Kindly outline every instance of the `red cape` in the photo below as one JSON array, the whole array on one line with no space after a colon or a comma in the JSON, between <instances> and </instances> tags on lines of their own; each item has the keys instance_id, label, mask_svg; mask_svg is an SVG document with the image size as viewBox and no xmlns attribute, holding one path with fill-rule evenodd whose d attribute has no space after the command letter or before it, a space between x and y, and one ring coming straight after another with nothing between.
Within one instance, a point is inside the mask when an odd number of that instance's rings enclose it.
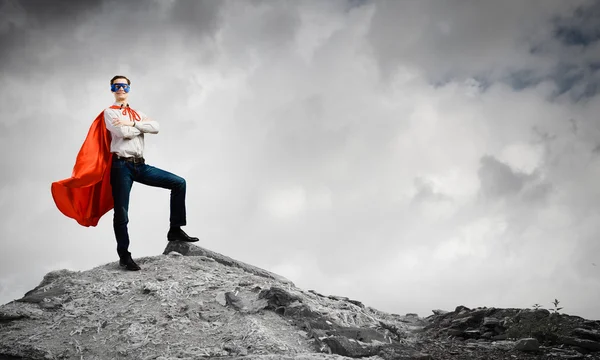
<instances>
[{"instance_id":1,"label":"red cape","mask_svg":"<svg viewBox=\"0 0 600 360\"><path fill-rule=\"evenodd\" d=\"M110 182L110 172L112 155L110 151L111 135L107 129L104 120L104 112L101 112L92 123L87 136L77 156L73 172L70 178L52 183L51 188L52 195L58 209L65 215L76 220L80 225L88 227L97 225L100 218L114 207L114 204Z\"/></svg>"}]
</instances>

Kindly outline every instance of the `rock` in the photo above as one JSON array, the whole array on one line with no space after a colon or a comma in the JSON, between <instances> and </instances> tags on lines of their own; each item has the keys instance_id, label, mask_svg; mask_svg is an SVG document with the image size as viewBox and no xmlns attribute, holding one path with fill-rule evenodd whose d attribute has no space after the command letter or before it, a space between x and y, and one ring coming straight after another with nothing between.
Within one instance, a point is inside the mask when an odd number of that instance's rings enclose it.
<instances>
[{"instance_id":1,"label":"rock","mask_svg":"<svg viewBox=\"0 0 600 360\"><path fill-rule=\"evenodd\" d=\"M454 313L458 314L462 312L469 312L470 310L470 309L464 306L460 305L455 308Z\"/></svg>"},{"instance_id":2,"label":"rock","mask_svg":"<svg viewBox=\"0 0 600 360\"><path fill-rule=\"evenodd\" d=\"M314 290L308 290L308 292L321 297L327 297L319 293Z\"/></svg>"},{"instance_id":3,"label":"rock","mask_svg":"<svg viewBox=\"0 0 600 360\"><path fill-rule=\"evenodd\" d=\"M148 294L155 293L160 289L160 286L158 284L150 282L145 282L142 287L142 291L144 294Z\"/></svg>"},{"instance_id":4,"label":"rock","mask_svg":"<svg viewBox=\"0 0 600 360\"><path fill-rule=\"evenodd\" d=\"M516 342L512 341L507 341L501 340L499 341L495 341L491 343L491 346L496 349L499 349L504 351L508 351L513 350Z\"/></svg>"},{"instance_id":5,"label":"rock","mask_svg":"<svg viewBox=\"0 0 600 360\"><path fill-rule=\"evenodd\" d=\"M42 287L38 287L33 290L26 293L24 297L16 301L22 302L37 303L41 303L45 299L50 299L54 297L59 297L68 293L62 284L58 284L48 289Z\"/></svg>"},{"instance_id":6,"label":"rock","mask_svg":"<svg viewBox=\"0 0 600 360\"><path fill-rule=\"evenodd\" d=\"M490 339L495 336L495 333L491 331L488 331L484 333L480 336L486 339Z\"/></svg>"},{"instance_id":7,"label":"rock","mask_svg":"<svg viewBox=\"0 0 600 360\"><path fill-rule=\"evenodd\" d=\"M540 345L538 340L534 338L525 338L517 341L514 347L516 351L517 350L526 352L531 351L535 351L539 350Z\"/></svg>"},{"instance_id":8,"label":"rock","mask_svg":"<svg viewBox=\"0 0 600 360\"><path fill-rule=\"evenodd\" d=\"M467 312L463 315L459 315L456 317L464 317L466 316L472 318L474 322L479 323L482 321L487 311L486 309L477 309L469 312Z\"/></svg>"},{"instance_id":9,"label":"rock","mask_svg":"<svg viewBox=\"0 0 600 360\"><path fill-rule=\"evenodd\" d=\"M471 323L475 323L475 319L473 317L469 316L466 317L458 318L451 321L452 326L455 327L465 327Z\"/></svg>"},{"instance_id":10,"label":"rock","mask_svg":"<svg viewBox=\"0 0 600 360\"><path fill-rule=\"evenodd\" d=\"M582 339L572 337L568 337L564 336L566 337L559 337L558 340L562 344L578 346L584 349L595 352L600 350L600 342L598 342L590 340Z\"/></svg>"},{"instance_id":11,"label":"rock","mask_svg":"<svg viewBox=\"0 0 600 360\"><path fill-rule=\"evenodd\" d=\"M274 309L278 308L282 306L287 306L296 301L302 302L302 299L298 296L293 295L283 289L279 287L274 286L272 287L261 291L258 296L260 299L264 299L268 300L269 306Z\"/></svg>"},{"instance_id":12,"label":"rock","mask_svg":"<svg viewBox=\"0 0 600 360\"><path fill-rule=\"evenodd\" d=\"M328 337L328 336L325 330L321 329L313 328L307 332L308 336L316 340L322 340Z\"/></svg>"},{"instance_id":13,"label":"rock","mask_svg":"<svg viewBox=\"0 0 600 360\"><path fill-rule=\"evenodd\" d=\"M247 351L245 348L238 346L234 344L226 344L223 346L223 350L227 351L229 355L238 356L245 356L247 355Z\"/></svg>"},{"instance_id":14,"label":"rock","mask_svg":"<svg viewBox=\"0 0 600 360\"><path fill-rule=\"evenodd\" d=\"M385 329L389 331L395 335L397 339L401 339L405 337L406 333L397 326L393 324L387 323L383 321L379 321L379 324Z\"/></svg>"},{"instance_id":15,"label":"rock","mask_svg":"<svg viewBox=\"0 0 600 360\"><path fill-rule=\"evenodd\" d=\"M585 356L582 354L566 354L558 352L549 352L548 355L551 358L565 359L570 360L585 359Z\"/></svg>"},{"instance_id":16,"label":"rock","mask_svg":"<svg viewBox=\"0 0 600 360\"><path fill-rule=\"evenodd\" d=\"M2 311L0 311L0 323L4 323L22 319L25 319L29 317L25 315L20 313L10 313Z\"/></svg>"},{"instance_id":17,"label":"rock","mask_svg":"<svg viewBox=\"0 0 600 360\"><path fill-rule=\"evenodd\" d=\"M380 346L369 346L365 344L359 342L355 340L349 339L343 336L331 336L324 339L323 338L323 342L331 349L332 353L336 354L355 358L373 356L377 354L380 350Z\"/></svg>"},{"instance_id":18,"label":"rock","mask_svg":"<svg viewBox=\"0 0 600 360\"><path fill-rule=\"evenodd\" d=\"M590 330L581 328L577 328L573 330L572 334L578 337L579 338L596 341L600 341L600 332L598 331Z\"/></svg>"},{"instance_id":19,"label":"rock","mask_svg":"<svg viewBox=\"0 0 600 360\"><path fill-rule=\"evenodd\" d=\"M226 305L230 305L231 306L237 310L240 310L245 307L242 299L231 292L226 292L224 295L226 301Z\"/></svg>"},{"instance_id":20,"label":"rock","mask_svg":"<svg viewBox=\"0 0 600 360\"><path fill-rule=\"evenodd\" d=\"M538 309L534 310L525 310L526 312L531 311L531 313L534 317L539 318L545 318L549 316L550 316L550 311L546 309Z\"/></svg>"},{"instance_id":21,"label":"rock","mask_svg":"<svg viewBox=\"0 0 600 360\"><path fill-rule=\"evenodd\" d=\"M231 292L225 292L225 298L226 304L243 313L255 313L267 307L268 303L266 299L255 299L238 296Z\"/></svg>"},{"instance_id":22,"label":"rock","mask_svg":"<svg viewBox=\"0 0 600 360\"><path fill-rule=\"evenodd\" d=\"M495 327L497 324L498 326L500 322L498 319L490 317L484 317L483 322L483 326L490 327Z\"/></svg>"},{"instance_id":23,"label":"rock","mask_svg":"<svg viewBox=\"0 0 600 360\"><path fill-rule=\"evenodd\" d=\"M364 309L365 308L364 304L363 304L359 301L350 299L348 300L347 301Z\"/></svg>"},{"instance_id":24,"label":"rock","mask_svg":"<svg viewBox=\"0 0 600 360\"><path fill-rule=\"evenodd\" d=\"M216 302L223 306L226 306L227 304L225 293L219 293L215 298Z\"/></svg>"},{"instance_id":25,"label":"rock","mask_svg":"<svg viewBox=\"0 0 600 360\"><path fill-rule=\"evenodd\" d=\"M284 316L289 317L296 320L300 323L309 324L309 328L328 329L333 329L332 323L329 319L318 312L314 311L304 304L298 302L294 302L288 306L272 309L270 304L266 307Z\"/></svg>"},{"instance_id":26,"label":"rock","mask_svg":"<svg viewBox=\"0 0 600 360\"><path fill-rule=\"evenodd\" d=\"M498 335L494 336L493 335L492 340L504 340L508 339L508 335L506 334L500 334Z\"/></svg>"},{"instance_id":27,"label":"rock","mask_svg":"<svg viewBox=\"0 0 600 360\"><path fill-rule=\"evenodd\" d=\"M432 360L433 358L428 354L424 353L408 348L398 345L390 345L382 348L377 355L385 360Z\"/></svg>"},{"instance_id":28,"label":"rock","mask_svg":"<svg viewBox=\"0 0 600 360\"><path fill-rule=\"evenodd\" d=\"M51 300L45 299L45 300L39 303L40 308L44 309L45 310L54 310L58 309L62 306L62 302L58 300Z\"/></svg>"},{"instance_id":29,"label":"rock","mask_svg":"<svg viewBox=\"0 0 600 360\"><path fill-rule=\"evenodd\" d=\"M473 329L471 330L466 330L462 333L468 338L473 339L479 338L481 334L479 330L477 329Z\"/></svg>"},{"instance_id":30,"label":"rock","mask_svg":"<svg viewBox=\"0 0 600 360\"><path fill-rule=\"evenodd\" d=\"M23 359L83 357L93 359L126 357L148 360L167 360L208 358L260 360L336 360L356 358L387 360L464 359L567 359L596 358L598 354L588 354L600 345L596 339L600 330L600 323L586 321L580 317L516 309L475 308L457 307L455 312L433 310L434 314L426 318L410 313L403 315L385 313L343 296L326 297L282 283L267 276L256 276L240 262L201 249L186 245L189 257L173 248L166 255L145 259L146 270L131 276L117 270L114 262L79 276L48 276L49 282L25 295L29 301L14 302L0 307L0 359L9 350ZM61 288L67 291L65 295L47 298L42 293ZM40 345L39 349L52 349L52 356L45 353L34 356L27 351ZM556 343L556 337L567 335L566 344ZM538 338L516 341L501 341L522 337Z\"/></svg>"},{"instance_id":31,"label":"rock","mask_svg":"<svg viewBox=\"0 0 600 360\"><path fill-rule=\"evenodd\" d=\"M242 262L218 253L187 242L177 241L170 241L163 252L163 254L168 254L173 251L177 252L185 256L198 256L211 259L219 263L229 267L238 268L250 273L267 278L274 279L286 284L294 285L292 282L284 277Z\"/></svg>"},{"instance_id":32,"label":"rock","mask_svg":"<svg viewBox=\"0 0 600 360\"><path fill-rule=\"evenodd\" d=\"M562 359L583 359L586 357L585 356L577 351L573 350L566 349L560 348L551 348L549 354L548 352L548 356L555 357Z\"/></svg>"},{"instance_id":33,"label":"rock","mask_svg":"<svg viewBox=\"0 0 600 360\"><path fill-rule=\"evenodd\" d=\"M51 271L45 275L41 283L34 289L29 292L33 292L50 284L62 279L70 279L79 272L63 269L61 270Z\"/></svg>"},{"instance_id":34,"label":"rock","mask_svg":"<svg viewBox=\"0 0 600 360\"><path fill-rule=\"evenodd\" d=\"M382 343L389 342L384 335L378 332L374 329L363 328L355 327L346 327L338 329L332 331L328 331L328 334L340 335L350 339L356 340L365 343L371 343L375 341L384 342Z\"/></svg>"},{"instance_id":35,"label":"rock","mask_svg":"<svg viewBox=\"0 0 600 360\"><path fill-rule=\"evenodd\" d=\"M347 297L338 296L334 295L333 295L326 296L326 297L333 300L342 301L348 302L358 306L362 308L364 308L364 305L359 301L350 299ZM311 290L309 291L317 295L322 296L322 295Z\"/></svg>"},{"instance_id":36,"label":"rock","mask_svg":"<svg viewBox=\"0 0 600 360\"><path fill-rule=\"evenodd\" d=\"M448 329L447 334L453 336L461 336L463 335L463 331L459 329L455 329L451 328L452 329Z\"/></svg>"},{"instance_id":37,"label":"rock","mask_svg":"<svg viewBox=\"0 0 600 360\"><path fill-rule=\"evenodd\" d=\"M495 333L499 335L504 333L505 332L505 328L499 325L497 326L495 326L493 330Z\"/></svg>"},{"instance_id":38,"label":"rock","mask_svg":"<svg viewBox=\"0 0 600 360\"><path fill-rule=\"evenodd\" d=\"M450 312L443 310L439 309L435 309L431 311L435 314L433 315L444 315L449 313Z\"/></svg>"},{"instance_id":39,"label":"rock","mask_svg":"<svg viewBox=\"0 0 600 360\"><path fill-rule=\"evenodd\" d=\"M447 314L433 315L425 319L426 324L423 330L438 339L447 340L446 335L453 336L452 341L463 340L466 346L476 349L472 344L476 341L481 344L504 341L511 338L529 337L533 340L520 340L519 343L506 341L508 347L507 351L518 349L522 351L532 351L537 350L541 354L547 355L550 347L541 347L540 342L547 346L561 345L570 351L567 355L572 358L578 358L580 354L571 350L575 349L582 353L600 351L600 323L593 321L587 321L579 317L562 314L552 313L547 310L479 308L471 310L463 306L458 306L454 312ZM557 340L562 336L562 340Z\"/></svg>"},{"instance_id":40,"label":"rock","mask_svg":"<svg viewBox=\"0 0 600 360\"><path fill-rule=\"evenodd\" d=\"M587 327L600 327L600 320L586 320L584 319L583 325Z\"/></svg>"}]
</instances>

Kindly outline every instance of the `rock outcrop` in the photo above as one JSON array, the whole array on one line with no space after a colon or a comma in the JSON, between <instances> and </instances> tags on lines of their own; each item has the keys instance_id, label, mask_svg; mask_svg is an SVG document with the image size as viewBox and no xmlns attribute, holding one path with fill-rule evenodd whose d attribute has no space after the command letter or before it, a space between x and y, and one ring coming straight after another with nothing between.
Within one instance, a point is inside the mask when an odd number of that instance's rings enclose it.
<instances>
[{"instance_id":1,"label":"rock outcrop","mask_svg":"<svg viewBox=\"0 0 600 360\"><path fill-rule=\"evenodd\" d=\"M63 270L48 273L41 283L22 298L0 307L0 359L131 359L158 360L215 358L228 359L346 359L359 358L375 360L407 359L470 359L599 358L599 323L575 317L532 310L481 308L471 310L461 306L452 312L437 310L429 318L421 318L415 314L398 315L381 312L356 300L299 289L288 279L192 244L171 242L161 256L135 259L144 270L137 272L125 272L115 262L82 272Z\"/></svg>"},{"instance_id":2,"label":"rock outcrop","mask_svg":"<svg viewBox=\"0 0 600 360\"><path fill-rule=\"evenodd\" d=\"M121 270L116 262L81 272L62 270L47 274L41 284L20 299L0 307L0 356L21 359L181 359L215 358L236 359L346 359L355 357L425 359L411 337L410 324L419 322L418 318L386 314L341 296L324 296L313 291L304 291L283 277L191 244L170 242L162 256L135 259L143 271L129 272Z\"/></svg>"},{"instance_id":3,"label":"rock outcrop","mask_svg":"<svg viewBox=\"0 0 600 360\"><path fill-rule=\"evenodd\" d=\"M541 309L534 310L528 309L516 309L482 308L470 309L459 305L453 312L434 311L434 315L427 318L428 323L424 329L424 333L431 339L435 339L459 346L474 346L494 350L516 350L540 358L558 358L569 359L600 358L600 321L592 321L577 317Z\"/></svg>"}]
</instances>

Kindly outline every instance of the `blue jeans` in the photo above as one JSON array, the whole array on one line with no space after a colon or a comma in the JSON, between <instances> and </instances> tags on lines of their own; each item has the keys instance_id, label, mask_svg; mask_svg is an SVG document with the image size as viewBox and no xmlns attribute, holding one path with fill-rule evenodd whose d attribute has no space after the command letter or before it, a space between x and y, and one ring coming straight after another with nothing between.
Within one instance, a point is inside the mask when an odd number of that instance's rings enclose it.
<instances>
[{"instance_id":1,"label":"blue jeans","mask_svg":"<svg viewBox=\"0 0 600 360\"><path fill-rule=\"evenodd\" d=\"M170 226L174 227L186 225L186 212L185 205L186 183L184 179L171 173L146 164L139 163L135 164L127 161L118 159L115 154L113 157L110 178L114 203L114 213L113 224L117 245L117 251L121 257L127 255L130 242L127 227L129 221L128 216L128 209L131 189L134 181L147 185L155 187L159 187L171 190L170 199Z\"/></svg>"}]
</instances>

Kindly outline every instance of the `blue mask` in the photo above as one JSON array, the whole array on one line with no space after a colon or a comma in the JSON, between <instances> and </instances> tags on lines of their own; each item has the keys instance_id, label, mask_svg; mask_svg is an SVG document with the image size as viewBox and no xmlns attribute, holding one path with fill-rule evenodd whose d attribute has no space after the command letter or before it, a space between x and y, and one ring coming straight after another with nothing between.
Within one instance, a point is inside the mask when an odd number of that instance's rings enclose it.
<instances>
[{"instance_id":1,"label":"blue mask","mask_svg":"<svg viewBox=\"0 0 600 360\"><path fill-rule=\"evenodd\" d=\"M111 91L113 92L117 92L122 87L126 94L127 93L130 91L130 84L116 83L111 85Z\"/></svg>"}]
</instances>

